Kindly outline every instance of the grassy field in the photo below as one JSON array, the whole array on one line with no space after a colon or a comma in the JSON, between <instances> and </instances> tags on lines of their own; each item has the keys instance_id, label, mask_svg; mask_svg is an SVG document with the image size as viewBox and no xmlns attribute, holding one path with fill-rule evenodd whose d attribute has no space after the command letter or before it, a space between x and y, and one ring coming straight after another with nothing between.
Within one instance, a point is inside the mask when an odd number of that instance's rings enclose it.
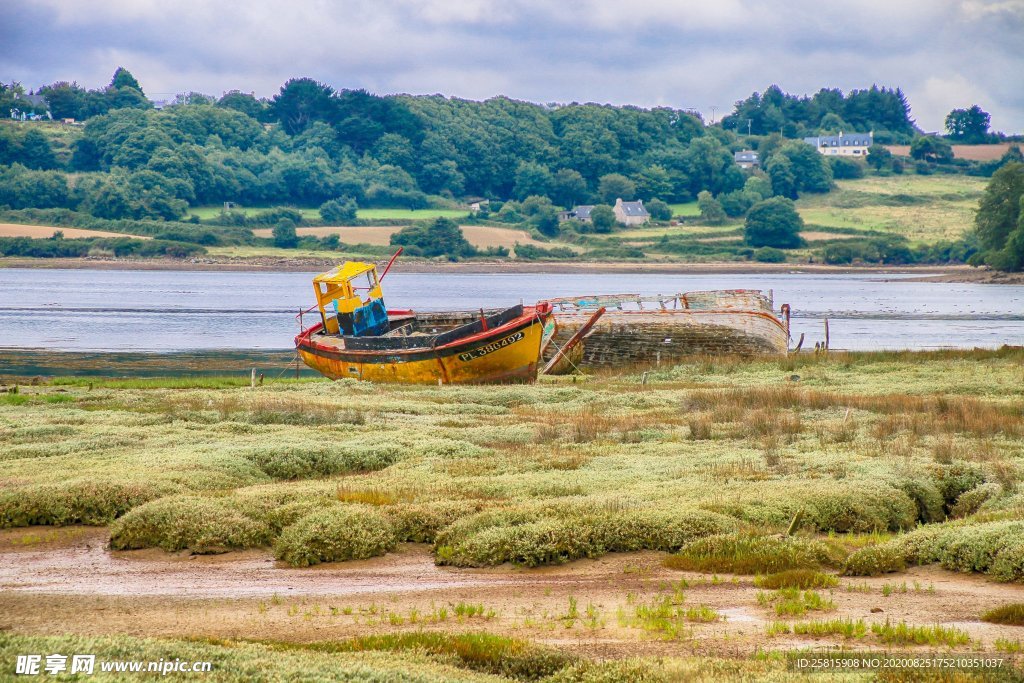
<instances>
[{"instance_id":1,"label":"grassy field","mask_svg":"<svg viewBox=\"0 0 1024 683\"><path fill-rule=\"evenodd\" d=\"M18 553L18 545L49 547L41 526L93 525L114 551L143 552L136 571L173 553L255 552L285 568L350 560L362 579L396 585L393 593L323 598L205 602L202 622L191 618L168 630L141 602L91 600L82 621L99 608L111 631L132 622L131 633L200 638L192 641L97 641L96 650L113 653L120 646L230 660L284 652L273 666L290 671L297 651L276 641L336 642L309 655L317 666L366 667L382 680L403 661L427 680L592 680L576 669L632 666L637 655L654 680L675 680L675 670L722 674L720 661L652 660L667 655L726 655L849 642L896 647L1013 649L1013 626L981 623L981 612L1024 600L1024 494L1019 487L1024 458L1024 350L811 355L779 359L702 358L649 373L553 379L528 387L408 387L308 380L270 381L255 389L214 378L162 380L59 379L0 395L0 552ZM69 634L48 642L30 634L95 633L84 622L39 622L58 603L10 590L0 605L16 628L0 637L0 650L69 647ZM400 577L435 574L443 592L402 593ZM779 659L734 663L736 675L785 670ZM444 640L482 630L498 639L475 645ZM102 573L106 550L91 539L92 573ZM501 566L569 565L555 575ZM336 645L372 633L387 638L371 643ZM193 582L206 581L201 565L189 564ZM263 643L227 644L222 637L261 639ZM643 680L609 671L605 680ZM168 618L168 597L153 613ZM933 624L952 621L959 625L936 632ZM14 572L0 581L29 580ZM884 614L867 612L882 600ZM402 650L394 660L378 651ZM231 567L230 554L215 567Z\"/></svg>"},{"instance_id":2,"label":"grassy field","mask_svg":"<svg viewBox=\"0 0 1024 683\"><path fill-rule=\"evenodd\" d=\"M694 217L700 215L700 211L696 201L671 204L669 205L674 217Z\"/></svg>"},{"instance_id":3,"label":"grassy field","mask_svg":"<svg viewBox=\"0 0 1024 683\"><path fill-rule=\"evenodd\" d=\"M858 180L838 181L836 190L824 195L806 195L797 202L798 208L806 223L816 226L876 230L900 234L915 242L925 243L957 239L973 226L974 214L988 179L967 176L931 175L933 176L908 175L886 177L874 176Z\"/></svg>"},{"instance_id":4,"label":"grassy field","mask_svg":"<svg viewBox=\"0 0 1024 683\"><path fill-rule=\"evenodd\" d=\"M492 247L503 247L513 250L517 243L537 246L543 248L562 247L575 248L570 245L560 242L542 242L533 238L528 232L522 229L467 225L460 227L467 240L474 246L481 249ZM403 228L399 226L355 226L353 227L318 227L298 228L297 233L300 237L305 236L321 237L331 234L337 234L343 243L356 244L365 244L377 246L389 246L391 236ZM252 232L258 237L268 238L272 236L272 229L257 229Z\"/></svg>"}]
</instances>

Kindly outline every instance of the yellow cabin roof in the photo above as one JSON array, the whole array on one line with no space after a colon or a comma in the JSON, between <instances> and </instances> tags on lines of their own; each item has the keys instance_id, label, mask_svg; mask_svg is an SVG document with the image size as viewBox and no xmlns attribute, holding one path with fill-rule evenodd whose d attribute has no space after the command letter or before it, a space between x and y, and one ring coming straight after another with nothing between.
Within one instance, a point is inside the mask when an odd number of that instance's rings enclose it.
<instances>
[{"instance_id":1,"label":"yellow cabin roof","mask_svg":"<svg viewBox=\"0 0 1024 683\"><path fill-rule=\"evenodd\" d=\"M338 284L347 282L358 276L375 269L375 263L355 262L346 262L325 273L316 276L313 281L315 283Z\"/></svg>"}]
</instances>

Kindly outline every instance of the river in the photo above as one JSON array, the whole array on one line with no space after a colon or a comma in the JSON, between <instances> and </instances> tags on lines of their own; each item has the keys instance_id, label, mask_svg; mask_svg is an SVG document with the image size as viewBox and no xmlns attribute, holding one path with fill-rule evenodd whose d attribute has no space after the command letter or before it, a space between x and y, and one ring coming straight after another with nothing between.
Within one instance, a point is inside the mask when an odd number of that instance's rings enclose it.
<instances>
[{"instance_id":1,"label":"river","mask_svg":"<svg viewBox=\"0 0 1024 683\"><path fill-rule=\"evenodd\" d=\"M908 281L909 275L855 274L722 274L718 275L622 274L483 274L391 272L384 282L386 303L392 308L434 309L496 307L551 297L596 293L664 294L707 289L749 288L774 291L774 304L791 303L793 340L805 333L805 348L824 338L823 319L829 318L832 348L853 350L997 347L1024 344L1024 286ZM223 349L281 349L290 347L297 331L296 312L312 303L311 273L105 270L0 269L0 347L80 351L181 351Z\"/></svg>"}]
</instances>

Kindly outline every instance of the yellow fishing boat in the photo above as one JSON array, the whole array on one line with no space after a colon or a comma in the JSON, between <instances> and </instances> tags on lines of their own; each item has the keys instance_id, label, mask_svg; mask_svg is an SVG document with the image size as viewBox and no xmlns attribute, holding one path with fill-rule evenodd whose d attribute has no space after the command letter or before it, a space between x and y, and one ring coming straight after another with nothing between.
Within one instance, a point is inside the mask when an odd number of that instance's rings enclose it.
<instances>
[{"instance_id":1,"label":"yellow fishing boat","mask_svg":"<svg viewBox=\"0 0 1024 683\"><path fill-rule=\"evenodd\" d=\"M316 306L321 321L309 329L303 328L295 340L297 351L305 364L331 379L352 378L379 382L448 384L532 382L536 379L542 346L554 332L550 304L543 303L533 306L516 305L508 309L420 313L409 310L386 310L380 282L387 270L379 277L373 263L348 262L314 278Z\"/></svg>"}]
</instances>

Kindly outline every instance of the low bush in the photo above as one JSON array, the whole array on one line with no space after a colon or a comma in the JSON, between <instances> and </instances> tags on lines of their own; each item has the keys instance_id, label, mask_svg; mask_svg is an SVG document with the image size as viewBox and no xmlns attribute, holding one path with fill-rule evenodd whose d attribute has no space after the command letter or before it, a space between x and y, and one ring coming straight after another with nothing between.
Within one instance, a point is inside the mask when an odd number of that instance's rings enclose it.
<instances>
[{"instance_id":1,"label":"low bush","mask_svg":"<svg viewBox=\"0 0 1024 683\"><path fill-rule=\"evenodd\" d=\"M137 507L116 521L111 528L110 547L116 550L123 550L158 547L170 552L188 549L196 553L212 553L268 545L272 539L272 531L269 525L253 519L236 509L228 498L205 498L194 496L174 496L153 501Z\"/></svg>"},{"instance_id":2,"label":"low bush","mask_svg":"<svg viewBox=\"0 0 1024 683\"><path fill-rule=\"evenodd\" d=\"M962 518L970 516L979 510L983 504L990 500L997 498L1002 492L1002 487L997 483L992 482L979 485L959 495L950 510L950 518Z\"/></svg>"},{"instance_id":3,"label":"low bush","mask_svg":"<svg viewBox=\"0 0 1024 683\"><path fill-rule=\"evenodd\" d=\"M423 543L433 543L437 535L441 530L459 519L470 516L480 511L480 504L466 501L438 501L428 503L388 506L384 509L391 520L399 541Z\"/></svg>"},{"instance_id":4,"label":"low bush","mask_svg":"<svg viewBox=\"0 0 1024 683\"><path fill-rule=\"evenodd\" d=\"M981 620L985 622L1018 626L1024 626L1024 603L1014 603L1005 605L985 611L981 616Z\"/></svg>"},{"instance_id":5,"label":"low bush","mask_svg":"<svg viewBox=\"0 0 1024 683\"><path fill-rule=\"evenodd\" d=\"M0 528L21 527L36 525L67 525L72 524L105 525L137 506L163 495L166 491L154 485L140 482L118 482L83 480L73 480L57 484L40 484L16 489L8 488L0 492Z\"/></svg>"},{"instance_id":6,"label":"low bush","mask_svg":"<svg viewBox=\"0 0 1024 683\"><path fill-rule=\"evenodd\" d=\"M716 513L697 510L681 510L667 511L647 509L617 511L591 510L551 510L536 512L519 509L514 510L488 511L457 521L437 535L435 547L438 564L461 566L490 566L508 562L528 566L562 563L584 557L596 557L607 553L641 550L676 550L696 538L735 530L737 526L735 519Z\"/></svg>"},{"instance_id":7,"label":"low bush","mask_svg":"<svg viewBox=\"0 0 1024 683\"><path fill-rule=\"evenodd\" d=\"M763 247L756 249L753 253L753 260L765 263L782 263L786 261L786 254L783 250L772 247Z\"/></svg>"},{"instance_id":8,"label":"low bush","mask_svg":"<svg viewBox=\"0 0 1024 683\"><path fill-rule=\"evenodd\" d=\"M878 544L861 548L850 555L847 559L843 570L845 575L856 576L875 576L883 574L904 571L906 567L906 561L900 549L890 544Z\"/></svg>"},{"instance_id":9,"label":"low bush","mask_svg":"<svg viewBox=\"0 0 1024 683\"><path fill-rule=\"evenodd\" d=\"M578 661L573 655L525 641L486 633L467 633L457 634L421 632L362 636L337 643L313 644L305 647L316 650L334 652L355 652L373 650L396 651L418 651L437 656L456 658L459 665L469 669L527 681L546 679Z\"/></svg>"},{"instance_id":10,"label":"low bush","mask_svg":"<svg viewBox=\"0 0 1024 683\"><path fill-rule=\"evenodd\" d=\"M369 506L336 504L328 508L308 514L284 529L275 544L274 550L276 558L294 566L309 566L317 563L361 559L382 555L393 549L397 543L395 531L389 519L377 509Z\"/></svg>"},{"instance_id":11,"label":"low bush","mask_svg":"<svg viewBox=\"0 0 1024 683\"><path fill-rule=\"evenodd\" d=\"M754 582L756 587L774 590L786 588L808 589L813 588L828 588L838 585L838 579L833 575L809 569L792 569L766 575L756 576Z\"/></svg>"},{"instance_id":12,"label":"low bush","mask_svg":"<svg viewBox=\"0 0 1024 683\"><path fill-rule=\"evenodd\" d=\"M301 479L352 472L360 472L381 470L393 464L402 457L404 450L399 444L385 442L354 440L347 442L335 442L329 445L312 448L274 447L262 447L246 453L246 457L268 475L278 479Z\"/></svg>"},{"instance_id":13,"label":"low bush","mask_svg":"<svg viewBox=\"0 0 1024 683\"><path fill-rule=\"evenodd\" d=\"M828 547L821 542L794 537L761 536L743 533L731 534L718 534L697 540L683 547L679 553L666 558L665 565L671 568L691 571L745 574L761 574L774 573L792 569L814 569L834 561Z\"/></svg>"},{"instance_id":14,"label":"low bush","mask_svg":"<svg viewBox=\"0 0 1024 683\"><path fill-rule=\"evenodd\" d=\"M516 259L523 260L560 259L571 259L577 256L575 251L567 247L556 247L546 248L528 244L521 244L517 242L514 248Z\"/></svg>"}]
</instances>

